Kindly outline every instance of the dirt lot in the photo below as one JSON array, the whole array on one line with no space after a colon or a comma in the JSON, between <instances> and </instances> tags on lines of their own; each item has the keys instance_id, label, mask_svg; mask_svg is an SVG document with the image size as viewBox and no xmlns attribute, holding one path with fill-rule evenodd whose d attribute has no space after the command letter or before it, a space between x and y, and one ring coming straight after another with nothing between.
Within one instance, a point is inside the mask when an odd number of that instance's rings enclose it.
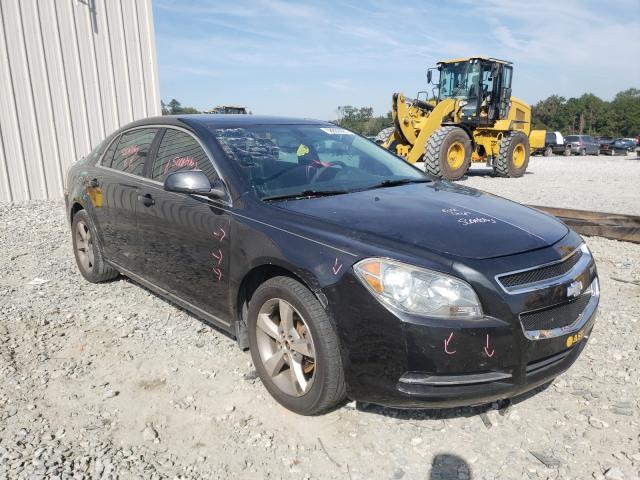
<instances>
[{"instance_id":1,"label":"dirt lot","mask_svg":"<svg viewBox=\"0 0 640 480\"><path fill-rule=\"evenodd\" d=\"M640 280L640 246L592 237L587 241L597 259L601 280L602 296L599 318L590 342L574 367L547 387L499 411L497 405L441 411L404 411L350 403L322 417L308 418L292 415L273 401L256 378L248 353L241 352L230 338L201 324L197 319L124 278L102 285L87 284L76 270L60 201L0 206L0 380L0 478L146 478L443 479L631 479L640 476L640 286L627 282ZM521 179L496 179L474 174L463 183L523 201L560 206L575 206L640 214L640 163L630 159L533 158L529 175Z\"/></svg>"},{"instance_id":2,"label":"dirt lot","mask_svg":"<svg viewBox=\"0 0 640 480\"><path fill-rule=\"evenodd\" d=\"M491 170L481 164L473 166L467 178L462 180L462 184L488 191L522 203L626 214L640 215L640 158L634 153L627 156L613 156L543 157L537 156L530 159L529 167L524 177L518 179L496 178L490 176Z\"/></svg>"}]
</instances>

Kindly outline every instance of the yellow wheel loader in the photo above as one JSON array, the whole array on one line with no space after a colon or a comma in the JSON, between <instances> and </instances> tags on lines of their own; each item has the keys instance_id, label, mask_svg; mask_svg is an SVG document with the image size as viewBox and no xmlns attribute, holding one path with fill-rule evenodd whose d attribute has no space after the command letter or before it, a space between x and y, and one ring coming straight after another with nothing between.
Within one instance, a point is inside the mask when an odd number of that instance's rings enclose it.
<instances>
[{"instance_id":1,"label":"yellow wheel loader","mask_svg":"<svg viewBox=\"0 0 640 480\"><path fill-rule=\"evenodd\" d=\"M511 96L511 83L513 68L510 62L484 57L473 57L439 62L436 68L439 72L439 80L433 90L433 98L420 99L421 91L416 99L409 99L401 93L394 93L392 101L392 111L394 127L381 132L377 139L383 146L412 163L423 161L427 172L437 177L452 180L460 179L469 169L471 162L483 162L492 167L497 175L507 177L521 177L527 169L531 149L544 147L545 130L531 130L531 109L527 104ZM427 80L431 84L433 69L428 69Z\"/></svg>"}]
</instances>

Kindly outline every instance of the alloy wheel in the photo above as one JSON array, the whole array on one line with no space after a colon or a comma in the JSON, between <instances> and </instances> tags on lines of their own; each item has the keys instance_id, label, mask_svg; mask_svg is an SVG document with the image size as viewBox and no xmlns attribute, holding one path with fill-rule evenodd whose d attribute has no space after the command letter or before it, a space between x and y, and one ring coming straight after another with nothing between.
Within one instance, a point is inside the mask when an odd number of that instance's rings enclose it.
<instances>
[{"instance_id":1,"label":"alloy wheel","mask_svg":"<svg viewBox=\"0 0 640 480\"><path fill-rule=\"evenodd\" d=\"M81 265L86 272L90 272L93 268L94 264L94 257L93 240L89 228L82 220L77 223L75 235L77 256Z\"/></svg>"},{"instance_id":2,"label":"alloy wheel","mask_svg":"<svg viewBox=\"0 0 640 480\"><path fill-rule=\"evenodd\" d=\"M263 304L257 316L256 329L256 338L259 356L265 370L275 385L285 394L296 397L300 397L309 391L313 383L316 371L314 342L307 324L301 314L288 301L278 298L272 298Z\"/></svg>"}]
</instances>

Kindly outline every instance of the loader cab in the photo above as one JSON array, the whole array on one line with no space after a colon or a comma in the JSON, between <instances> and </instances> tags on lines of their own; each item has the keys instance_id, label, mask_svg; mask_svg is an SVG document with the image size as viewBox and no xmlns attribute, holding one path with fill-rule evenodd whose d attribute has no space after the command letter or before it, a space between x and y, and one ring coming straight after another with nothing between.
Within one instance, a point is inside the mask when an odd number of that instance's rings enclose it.
<instances>
[{"instance_id":1,"label":"loader cab","mask_svg":"<svg viewBox=\"0 0 640 480\"><path fill-rule=\"evenodd\" d=\"M450 98L454 98L460 102L460 110L461 122L477 126L493 126L497 120L507 118L509 109L511 92L512 67L509 62L488 58L469 58L438 63L438 69L440 73L437 102Z\"/></svg>"}]
</instances>

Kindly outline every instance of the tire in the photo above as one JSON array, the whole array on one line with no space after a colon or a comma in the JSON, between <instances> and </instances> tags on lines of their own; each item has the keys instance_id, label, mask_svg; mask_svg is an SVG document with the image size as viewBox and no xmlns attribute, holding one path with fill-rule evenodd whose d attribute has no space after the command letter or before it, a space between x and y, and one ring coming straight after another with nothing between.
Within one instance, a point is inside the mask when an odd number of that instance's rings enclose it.
<instances>
[{"instance_id":1,"label":"tire","mask_svg":"<svg viewBox=\"0 0 640 480\"><path fill-rule=\"evenodd\" d=\"M257 288L250 301L248 311L248 330L250 351L255 368L262 382L273 398L286 408L301 415L317 415L338 405L347 396L338 338L330 318L314 295L304 285L289 277L279 276L268 280ZM284 327L287 332L283 335L281 317L286 317L282 312L289 312L290 328ZM313 354L309 357L301 352ZM301 344L307 346L303 350Z\"/></svg>"},{"instance_id":2,"label":"tire","mask_svg":"<svg viewBox=\"0 0 640 480\"><path fill-rule=\"evenodd\" d=\"M118 276L119 272L106 263L103 254L102 249L97 240L98 236L92 221L85 210L80 210L73 216L72 227L72 243L75 257L78 268L83 277L88 281L92 283L99 283L111 280Z\"/></svg>"},{"instance_id":3,"label":"tire","mask_svg":"<svg viewBox=\"0 0 640 480\"><path fill-rule=\"evenodd\" d=\"M469 168L471 161L471 141L467 133L461 128L453 126L446 126L437 128L429 138L425 147L424 157L425 171L438 178L444 178L448 180L457 180L463 177Z\"/></svg>"},{"instance_id":4,"label":"tire","mask_svg":"<svg viewBox=\"0 0 640 480\"><path fill-rule=\"evenodd\" d=\"M395 129L395 127L387 127L379 132L376 136L374 140L374 142L380 145L386 142L393 133Z\"/></svg>"},{"instance_id":5,"label":"tire","mask_svg":"<svg viewBox=\"0 0 640 480\"><path fill-rule=\"evenodd\" d=\"M553 155L553 151L551 147L546 147L544 151L544 155L545 157L549 157Z\"/></svg>"},{"instance_id":6,"label":"tire","mask_svg":"<svg viewBox=\"0 0 640 480\"><path fill-rule=\"evenodd\" d=\"M586 154L586 149L584 148L582 148L579 153L580 156L586 156L587 152Z\"/></svg>"},{"instance_id":7,"label":"tire","mask_svg":"<svg viewBox=\"0 0 640 480\"><path fill-rule=\"evenodd\" d=\"M528 165L530 154L530 150L528 138L523 132L509 132L502 137L499 143L499 152L494 165L496 174L503 177L517 178L523 176Z\"/></svg>"},{"instance_id":8,"label":"tire","mask_svg":"<svg viewBox=\"0 0 640 480\"><path fill-rule=\"evenodd\" d=\"M571 156L572 152L571 153L571 149L569 146L567 149L566 147L563 153L563 156L567 156L565 157Z\"/></svg>"}]
</instances>

